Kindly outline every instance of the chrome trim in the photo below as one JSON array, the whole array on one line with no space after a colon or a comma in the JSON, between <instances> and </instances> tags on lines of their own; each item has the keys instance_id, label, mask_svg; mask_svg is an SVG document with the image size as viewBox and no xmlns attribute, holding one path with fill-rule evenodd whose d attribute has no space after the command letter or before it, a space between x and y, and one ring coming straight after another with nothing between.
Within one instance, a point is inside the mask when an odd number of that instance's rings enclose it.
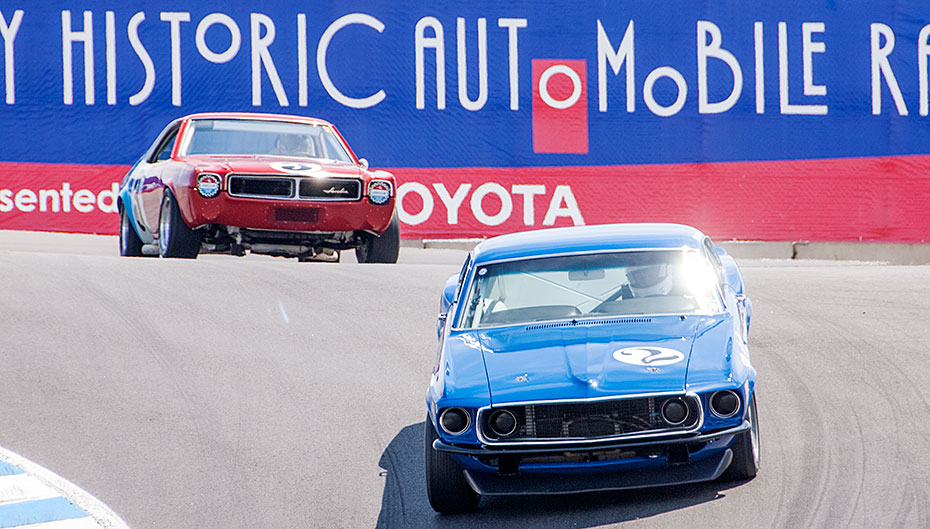
<instances>
[{"instance_id":1,"label":"chrome trim","mask_svg":"<svg viewBox=\"0 0 930 529\"><path fill-rule=\"evenodd\" d=\"M514 424L513 428L509 432L505 433L493 432L501 438L508 437L514 434L517 430L519 426L519 421L515 414L511 410L507 409L500 409L491 413L491 415L489 418L489 424L493 419L495 415L502 414L507 414L511 416L513 420ZM493 425L488 427L493 431L494 431Z\"/></svg>"},{"instance_id":2,"label":"chrome trim","mask_svg":"<svg viewBox=\"0 0 930 529\"><path fill-rule=\"evenodd\" d=\"M306 177L292 176L285 174L247 173L228 173L225 178L226 189L229 196L239 198L253 198L271 200L278 200L300 202L348 202L361 200L365 186L364 180L360 178L337 176L316 176ZM250 178L254 177L265 178L272 178L292 181L293 185L292 195L286 197L275 197L264 195L235 194L230 191L231 186L229 184L230 178L239 177ZM351 197L330 198L320 197L306 198L300 197L299 188L300 182L304 180L323 179L327 179L353 181L358 182L358 195Z\"/></svg>"},{"instance_id":3,"label":"chrome trim","mask_svg":"<svg viewBox=\"0 0 930 529\"><path fill-rule=\"evenodd\" d=\"M632 439L647 439L694 433L700 430L704 422L703 406L699 397L696 393L690 391L685 393L676 392L647 393L630 395L575 399L565 399L513 402L487 406L478 409L476 416L476 434L479 441L483 444L491 446L511 446L568 445L577 444L582 445ZM571 438L555 438L542 441L494 441L484 436L482 418L484 413L488 413L496 408L515 407L533 405L585 403L593 402L616 401L640 398L657 397L667 396L676 396L690 399L697 404L698 416L695 425L689 429L673 428L658 429L645 433L637 433L593 439Z\"/></svg>"},{"instance_id":4,"label":"chrome trim","mask_svg":"<svg viewBox=\"0 0 930 529\"><path fill-rule=\"evenodd\" d=\"M438 418L438 423L440 428L445 432L450 435L460 435L468 430L471 425L471 416L467 409L459 407L451 407L443 410L440 414ZM463 412L466 418L466 423L464 427L459 432L454 432L447 430L443 424L442 419L449 410L459 410Z\"/></svg>"},{"instance_id":5,"label":"chrome trim","mask_svg":"<svg viewBox=\"0 0 930 529\"><path fill-rule=\"evenodd\" d=\"M628 448L658 445L668 445L712 441L717 439L742 433L751 429L751 424L749 420L744 420L740 425L715 432L697 436L634 442L607 442L599 446L564 446L560 443L548 443L548 447L529 447L525 448L515 447L498 448L497 446L490 446L484 445L479 448L472 448L448 444L437 438L433 443L433 448L439 451L455 453L472 456L488 456L504 454L513 454L520 455L525 454L554 453L570 451L603 450L618 448Z\"/></svg>"},{"instance_id":6,"label":"chrome trim","mask_svg":"<svg viewBox=\"0 0 930 529\"><path fill-rule=\"evenodd\" d=\"M709 407L713 414L718 417L725 419L730 418L736 415L742 407L742 400L739 394L732 390L726 389L728 390L719 390L712 393L708 399ZM727 392L732 394L736 396L738 404L735 410L731 413L727 415L720 414L714 409L713 400L716 395L720 393L727 393Z\"/></svg>"},{"instance_id":7,"label":"chrome trim","mask_svg":"<svg viewBox=\"0 0 930 529\"><path fill-rule=\"evenodd\" d=\"M691 410L687 403L684 403L686 408L687 413L685 417L680 421L674 422L668 419L665 409L668 404L676 399L669 399L664 403L660 412L662 419L668 424L674 427L685 423L690 418L691 414ZM683 399L677 399L679 401L683 401Z\"/></svg>"}]
</instances>

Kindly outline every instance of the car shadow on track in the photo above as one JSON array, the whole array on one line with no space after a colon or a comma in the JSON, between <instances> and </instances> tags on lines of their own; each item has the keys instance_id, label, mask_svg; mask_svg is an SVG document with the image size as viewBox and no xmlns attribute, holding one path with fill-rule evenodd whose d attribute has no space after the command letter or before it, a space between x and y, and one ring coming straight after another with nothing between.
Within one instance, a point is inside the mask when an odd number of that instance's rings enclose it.
<instances>
[{"instance_id":1,"label":"car shadow on track","mask_svg":"<svg viewBox=\"0 0 930 529\"><path fill-rule=\"evenodd\" d=\"M382 455L378 465L385 471L386 479L377 529L419 527L433 527L473 529L477 525L491 525L516 529L559 526L592 527L649 517L663 513L724 498L722 491L738 484L717 482L630 491L618 491L550 496L483 497L477 512L460 515L440 515L431 510L426 493L423 448L423 436L424 422L404 427L392 440Z\"/></svg>"}]
</instances>

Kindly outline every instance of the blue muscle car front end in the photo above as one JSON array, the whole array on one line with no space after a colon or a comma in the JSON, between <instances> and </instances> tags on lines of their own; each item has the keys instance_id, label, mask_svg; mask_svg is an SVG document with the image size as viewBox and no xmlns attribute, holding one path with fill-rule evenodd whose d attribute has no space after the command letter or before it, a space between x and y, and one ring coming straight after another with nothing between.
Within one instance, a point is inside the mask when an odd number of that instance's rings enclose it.
<instances>
[{"instance_id":1,"label":"blue muscle car front end","mask_svg":"<svg viewBox=\"0 0 930 529\"><path fill-rule=\"evenodd\" d=\"M750 308L736 264L697 230L681 225L636 224L543 230L494 238L474 248L460 274L450 279L442 296L439 332L441 347L427 394L426 451L427 488L432 506L439 512L460 512L475 508L482 494L546 494L633 488L713 480L723 475L736 479L753 478L758 467L758 433L754 397L755 372L750 363L746 341Z\"/></svg>"}]
</instances>

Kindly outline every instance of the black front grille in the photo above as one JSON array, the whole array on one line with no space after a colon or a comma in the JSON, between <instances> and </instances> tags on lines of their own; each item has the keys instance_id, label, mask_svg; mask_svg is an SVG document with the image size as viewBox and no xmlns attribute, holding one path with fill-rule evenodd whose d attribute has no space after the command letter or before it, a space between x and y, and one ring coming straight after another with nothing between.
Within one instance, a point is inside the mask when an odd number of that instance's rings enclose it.
<instances>
[{"instance_id":1,"label":"black front grille","mask_svg":"<svg viewBox=\"0 0 930 529\"><path fill-rule=\"evenodd\" d=\"M278 198L287 198L292 197L294 193L293 189L294 181L290 179L278 178L233 176L229 178L229 194L233 196L261 197Z\"/></svg>"},{"instance_id":2,"label":"black front grille","mask_svg":"<svg viewBox=\"0 0 930 529\"><path fill-rule=\"evenodd\" d=\"M354 179L324 178L307 178L301 180L299 186L299 196L303 199L326 200L357 200L361 198L361 181Z\"/></svg>"},{"instance_id":3,"label":"black front grille","mask_svg":"<svg viewBox=\"0 0 930 529\"><path fill-rule=\"evenodd\" d=\"M627 435L669 430L686 430L695 427L699 420L699 403L691 398L683 398L689 409L688 418L680 425L671 425L662 418L661 410L666 401L680 399L680 396L630 398L606 401L519 405L496 408L509 410L517 416L519 427L513 435L503 438L496 436L487 424L490 413L483 414L482 432L491 441L508 441L585 440L619 437Z\"/></svg>"}]
</instances>

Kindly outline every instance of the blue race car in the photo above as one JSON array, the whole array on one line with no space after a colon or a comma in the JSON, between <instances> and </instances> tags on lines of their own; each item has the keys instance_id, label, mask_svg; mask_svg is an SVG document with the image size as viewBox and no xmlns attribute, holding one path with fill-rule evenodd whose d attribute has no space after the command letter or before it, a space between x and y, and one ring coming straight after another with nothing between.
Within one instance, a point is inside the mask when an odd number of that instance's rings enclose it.
<instances>
[{"instance_id":1,"label":"blue race car","mask_svg":"<svg viewBox=\"0 0 930 529\"><path fill-rule=\"evenodd\" d=\"M759 436L754 388L756 373L750 363L747 342L751 308L737 263L698 229L676 224L624 224L551 229L500 236L481 243L469 255L460 273L450 278L442 293L438 329L440 348L427 393L428 418L425 424L425 459L427 490L432 507L443 514L476 509L481 495L569 493L669 485L723 479L744 480L756 476L759 463Z\"/></svg>"}]
</instances>

